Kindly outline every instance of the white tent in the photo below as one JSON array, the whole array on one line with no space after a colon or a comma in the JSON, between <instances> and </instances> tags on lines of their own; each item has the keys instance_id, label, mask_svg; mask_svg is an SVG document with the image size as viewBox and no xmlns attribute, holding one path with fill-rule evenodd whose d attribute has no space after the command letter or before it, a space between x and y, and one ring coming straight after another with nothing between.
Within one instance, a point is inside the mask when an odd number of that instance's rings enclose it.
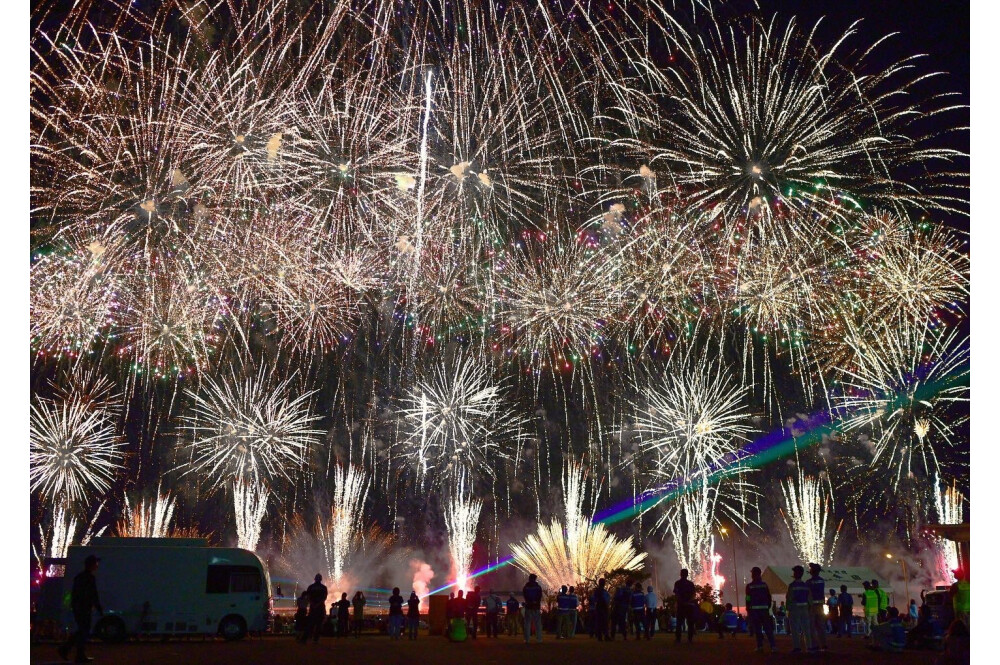
<instances>
[{"instance_id":1,"label":"white tent","mask_svg":"<svg viewBox=\"0 0 1000 665\"><path fill-rule=\"evenodd\" d=\"M880 588L887 592L890 597L890 604L893 604L893 590L889 582L882 578L869 568L861 567L832 567L823 569L819 575L826 581L827 594L831 588L836 590L839 595L841 585L846 585L848 593L857 596L863 594L864 590L862 582L866 581L877 580ZM794 579L792 569L795 563L781 566L769 566L763 570L762 578L768 585L771 592L775 599L779 601L784 599L789 583ZM808 567L802 566L806 569L803 576L804 580L809 578Z\"/></svg>"}]
</instances>

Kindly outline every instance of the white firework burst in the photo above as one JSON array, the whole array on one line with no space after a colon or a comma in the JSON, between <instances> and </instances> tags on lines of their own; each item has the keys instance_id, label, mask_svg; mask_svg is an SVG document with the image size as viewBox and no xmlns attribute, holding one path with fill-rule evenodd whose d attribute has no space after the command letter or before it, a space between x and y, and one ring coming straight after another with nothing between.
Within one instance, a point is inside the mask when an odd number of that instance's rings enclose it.
<instances>
[{"instance_id":1,"label":"white firework burst","mask_svg":"<svg viewBox=\"0 0 1000 665\"><path fill-rule=\"evenodd\" d=\"M39 400L30 406L30 489L50 501L64 501L75 503L85 500L89 491L104 493L109 490L116 470L123 466L119 463L122 446L111 413L77 397L62 401Z\"/></svg>"},{"instance_id":2,"label":"white firework burst","mask_svg":"<svg viewBox=\"0 0 1000 665\"><path fill-rule=\"evenodd\" d=\"M45 559L65 559L68 555L68 548L72 545L86 546L92 538L99 537L106 531L107 525L95 530L95 525L104 507L103 503L98 506L92 519L86 525L71 513L71 509L65 505L56 506L51 514L51 521L47 529L39 522L38 527L40 548L32 547L39 569L44 575L51 577L62 577L66 567L61 564L44 565ZM79 527L85 528L78 534Z\"/></svg>"},{"instance_id":3,"label":"white firework burst","mask_svg":"<svg viewBox=\"0 0 1000 665\"><path fill-rule=\"evenodd\" d=\"M473 477L477 474L493 477L495 460L506 458L505 445L517 437L522 420L505 402L502 385L493 380L484 364L477 359L459 353L451 360L436 364L403 399L403 415L408 431L404 440L405 458L413 461L422 483L432 474L437 482Z\"/></svg>"},{"instance_id":4,"label":"white firework burst","mask_svg":"<svg viewBox=\"0 0 1000 665\"><path fill-rule=\"evenodd\" d=\"M186 395L194 402L190 413L181 416L182 429L190 438L185 447L191 459L178 466L186 473L197 473L215 487L223 487L234 481L270 483L290 477L290 470L303 461L306 453L323 432L313 427L320 417L309 414L311 391L292 397L291 385L292 377L276 383L260 368L257 373L238 378L234 373L220 380L210 377L204 377L201 391L185 390Z\"/></svg>"}]
</instances>

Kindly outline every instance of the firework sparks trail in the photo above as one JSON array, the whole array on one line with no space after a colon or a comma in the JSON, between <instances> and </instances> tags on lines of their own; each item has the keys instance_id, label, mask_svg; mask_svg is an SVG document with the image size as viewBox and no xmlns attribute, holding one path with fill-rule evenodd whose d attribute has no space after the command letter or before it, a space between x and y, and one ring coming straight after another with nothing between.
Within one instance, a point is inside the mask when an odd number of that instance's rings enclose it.
<instances>
[{"instance_id":1,"label":"firework sparks trail","mask_svg":"<svg viewBox=\"0 0 1000 665\"><path fill-rule=\"evenodd\" d=\"M293 398L290 394L291 377L274 384L261 367L255 375L248 375L241 380L234 374L220 381L205 376L202 391L185 390L193 404L192 413L181 416L183 430L192 438L186 445L191 459L177 467L185 470L182 474L197 473L217 489L231 482L272 482L289 478L289 470L302 461L307 450L316 443L323 432L312 427L319 417L310 415L308 405L312 393L305 393Z\"/></svg>"},{"instance_id":2,"label":"firework sparks trail","mask_svg":"<svg viewBox=\"0 0 1000 665\"><path fill-rule=\"evenodd\" d=\"M46 558L61 559L68 557L68 549L70 545L87 545L92 538L99 537L105 532L107 526L94 530L96 522L100 515L104 506L103 502L95 512L94 516L78 536L77 531L82 524L72 513L69 507L62 505L56 507L52 514L52 520L47 531L40 523L38 527L40 547L32 546L39 569L44 575L51 577L62 576L65 567L60 564L52 564L46 567L44 563Z\"/></svg>"},{"instance_id":3,"label":"firework sparks trail","mask_svg":"<svg viewBox=\"0 0 1000 665\"><path fill-rule=\"evenodd\" d=\"M834 510L833 492L828 480L804 475L800 472L797 478L786 479L781 485L785 506L782 516L800 560L806 562L813 562L825 567L832 565L837 542L840 534L840 524L835 530L831 529Z\"/></svg>"},{"instance_id":4,"label":"firework sparks trail","mask_svg":"<svg viewBox=\"0 0 1000 665\"><path fill-rule=\"evenodd\" d=\"M268 489L260 483L248 482L235 482L233 489L233 500L237 537L237 548L255 551L260 540L263 522L267 512L268 500Z\"/></svg>"},{"instance_id":5,"label":"firework sparks trail","mask_svg":"<svg viewBox=\"0 0 1000 665\"><path fill-rule=\"evenodd\" d=\"M360 532L362 525L362 510L369 491L370 480L364 470L356 466L346 466L338 464L333 471L333 494L330 511L330 520L324 529L323 548L330 579L339 585L350 562L349 557L355 540Z\"/></svg>"},{"instance_id":6,"label":"firework sparks trail","mask_svg":"<svg viewBox=\"0 0 1000 665\"><path fill-rule=\"evenodd\" d=\"M103 493L109 491L116 470L122 467L118 460L122 446L110 413L77 397L62 401L39 400L30 406L30 489L52 502L80 503L86 500L88 491Z\"/></svg>"},{"instance_id":7,"label":"firework sparks trail","mask_svg":"<svg viewBox=\"0 0 1000 665\"><path fill-rule=\"evenodd\" d=\"M121 537L162 538L170 537L176 505L176 497L172 497L169 492L161 493L159 485L155 497L151 499L143 498L133 508L127 494L124 498L125 509L123 513L123 519L117 524L117 533Z\"/></svg>"},{"instance_id":8,"label":"firework sparks trail","mask_svg":"<svg viewBox=\"0 0 1000 665\"><path fill-rule=\"evenodd\" d=\"M447 500L444 513L445 523L448 536L448 546L452 564L452 573L458 589L466 590L466 584L470 574L473 551L480 513L483 507L483 501L474 498L465 491L464 483L460 483L454 496Z\"/></svg>"},{"instance_id":9,"label":"firework sparks trail","mask_svg":"<svg viewBox=\"0 0 1000 665\"><path fill-rule=\"evenodd\" d=\"M935 502L936 518L940 524L962 524L965 498L954 483L952 487L943 487L939 475L935 483ZM937 567L937 573L942 581L948 584L953 584L956 580L954 572L959 566L958 546L955 542L942 537L935 537L934 544L938 550Z\"/></svg>"}]
</instances>

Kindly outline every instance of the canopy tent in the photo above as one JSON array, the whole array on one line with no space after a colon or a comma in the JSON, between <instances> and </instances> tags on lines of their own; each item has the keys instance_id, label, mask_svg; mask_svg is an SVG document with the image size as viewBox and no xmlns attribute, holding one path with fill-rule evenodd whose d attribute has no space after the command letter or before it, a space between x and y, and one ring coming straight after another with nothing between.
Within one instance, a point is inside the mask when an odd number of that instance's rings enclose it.
<instances>
[{"instance_id":1,"label":"canopy tent","mask_svg":"<svg viewBox=\"0 0 1000 665\"><path fill-rule=\"evenodd\" d=\"M846 585L848 593L858 596L864 592L863 581L877 580L880 587L888 593L892 602L893 589L889 583L869 568L863 567L833 567L823 569L819 575L826 581L827 594L831 588L840 593L840 585ZM762 579L767 583L772 594L779 601L785 597L789 583L794 579L792 569L795 563L776 567L768 566L763 570ZM808 579L809 575L808 568L804 566L806 569L802 579Z\"/></svg>"}]
</instances>

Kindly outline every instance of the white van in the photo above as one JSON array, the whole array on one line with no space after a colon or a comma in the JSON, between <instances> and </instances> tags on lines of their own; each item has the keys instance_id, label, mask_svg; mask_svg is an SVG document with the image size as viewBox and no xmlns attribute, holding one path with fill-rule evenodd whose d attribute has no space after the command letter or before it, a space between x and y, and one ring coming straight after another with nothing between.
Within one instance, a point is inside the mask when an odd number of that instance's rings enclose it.
<instances>
[{"instance_id":1,"label":"white van","mask_svg":"<svg viewBox=\"0 0 1000 665\"><path fill-rule=\"evenodd\" d=\"M103 537L94 539L86 546L69 547L62 592L61 624L71 631L75 628L69 602L73 578L84 569L84 558L93 554L101 559L96 575L99 598L104 612L103 617L95 616L94 636L106 641L120 641L131 635L221 634L226 640L240 640L250 631L262 631L267 628L271 609L269 592L270 583L266 567L253 552L241 549L209 547L205 538L128 538Z\"/></svg>"}]
</instances>

